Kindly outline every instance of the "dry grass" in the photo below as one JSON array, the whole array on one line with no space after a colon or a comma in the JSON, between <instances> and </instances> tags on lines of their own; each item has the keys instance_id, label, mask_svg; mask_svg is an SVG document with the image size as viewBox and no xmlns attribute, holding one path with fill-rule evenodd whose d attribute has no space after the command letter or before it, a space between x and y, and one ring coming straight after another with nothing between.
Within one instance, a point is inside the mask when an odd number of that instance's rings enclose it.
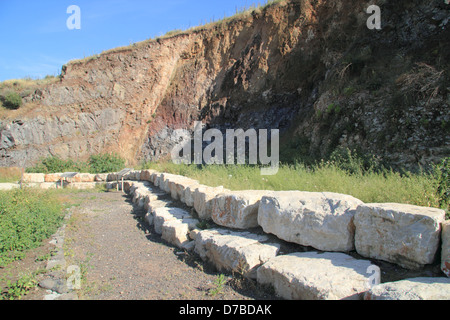
<instances>
[{"instance_id":1,"label":"dry grass","mask_svg":"<svg viewBox=\"0 0 450 320\"><path fill-rule=\"evenodd\" d=\"M42 79L22 78L24 79L13 79L0 82L0 92L10 90L18 92L21 92L25 90L30 89L41 87L54 83L56 83L59 81L59 77L51 76L47 76Z\"/></svg>"},{"instance_id":2,"label":"dry grass","mask_svg":"<svg viewBox=\"0 0 450 320\"><path fill-rule=\"evenodd\" d=\"M402 75L396 80L396 84L399 86L401 91L405 93L411 93L423 99L427 99L428 103L429 103L431 99L435 98L439 91L441 81L444 71L438 71L433 67L424 63L417 63L415 68L413 72L409 72Z\"/></svg>"},{"instance_id":3,"label":"dry grass","mask_svg":"<svg viewBox=\"0 0 450 320\"><path fill-rule=\"evenodd\" d=\"M22 170L21 168L13 167L0 167L0 183L13 183L18 182L21 178L22 174Z\"/></svg>"},{"instance_id":4,"label":"dry grass","mask_svg":"<svg viewBox=\"0 0 450 320\"><path fill-rule=\"evenodd\" d=\"M31 102L29 103L23 104L23 106L16 110L11 110L4 107L3 107L0 102L0 123L1 125L1 120L5 120L17 118L21 117L27 114L33 110L38 106L37 102Z\"/></svg>"}]
</instances>

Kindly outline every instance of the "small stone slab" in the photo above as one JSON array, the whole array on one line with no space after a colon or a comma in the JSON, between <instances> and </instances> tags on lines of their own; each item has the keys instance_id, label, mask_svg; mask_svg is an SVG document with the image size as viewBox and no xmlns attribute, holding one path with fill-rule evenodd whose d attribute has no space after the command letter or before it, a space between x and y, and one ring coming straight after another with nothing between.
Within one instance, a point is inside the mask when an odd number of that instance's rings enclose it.
<instances>
[{"instance_id":1,"label":"small stone slab","mask_svg":"<svg viewBox=\"0 0 450 320\"><path fill-rule=\"evenodd\" d=\"M277 255L280 248L280 244L268 243L268 237L264 235L258 235L247 232L235 232L223 229L211 229L195 232L195 252L205 261L209 261L220 270L231 271L237 272L247 277L256 279L256 270L259 266Z\"/></svg>"}]
</instances>

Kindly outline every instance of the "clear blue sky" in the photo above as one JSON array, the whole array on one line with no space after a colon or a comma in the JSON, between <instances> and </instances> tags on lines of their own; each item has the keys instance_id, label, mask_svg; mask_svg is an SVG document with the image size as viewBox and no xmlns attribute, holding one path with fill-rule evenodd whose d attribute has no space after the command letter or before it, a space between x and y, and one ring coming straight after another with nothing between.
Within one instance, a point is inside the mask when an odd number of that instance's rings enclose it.
<instances>
[{"instance_id":1,"label":"clear blue sky","mask_svg":"<svg viewBox=\"0 0 450 320\"><path fill-rule=\"evenodd\" d=\"M233 15L237 9L260 3L264 4L266 0L105 0L0 0L0 81L27 77L42 78L48 75L59 75L62 66L70 60L84 58L106 50L163 35L168 31L176 29L185 29ZM66 23L71 15L66 12L69 5L77 5L81 11L81 30L69 30Z\"/></svg>"}]
</instances>

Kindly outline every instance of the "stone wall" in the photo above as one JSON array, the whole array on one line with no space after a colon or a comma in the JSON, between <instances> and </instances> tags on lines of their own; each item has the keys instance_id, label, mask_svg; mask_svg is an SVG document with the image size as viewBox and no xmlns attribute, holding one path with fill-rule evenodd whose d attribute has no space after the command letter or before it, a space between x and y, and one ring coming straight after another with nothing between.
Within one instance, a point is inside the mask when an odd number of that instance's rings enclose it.
<instances>
[{"instance_id":1,"label":"stone wall","mask_svg":"<svg viewBox=\"0 0 450 320\"><path fill-rule=\"evenodd\" d=\"M186 177L149 170L128 172L123 185L124 191L131 195L134 203L147 210L146 220L164 240L184 250L192 251L221 270L238 272L263 284L270 284L282 298L290 299L450 299L449 262L450 258L449 221L445 221L445 211L439 209L392 203L382 204L367 204L351 196L333 193L316 193L296 191L281 192L252 190L235 192L220 187L213 188ZM370 261L384 261L408 270L417 271L429 265L441 262L441 277L415 278L372 285L370 274L378 268ZM65 187L106 183L108 189L122 188L122 183L117 184L117 174L113 173L106 175L82 175L66 182ZM55 176L34 174L25 176L26 182L46 187ZM308 248L305 252L282 252L281 243L289 243ZM201 230L198 226L207 221L215 228ZM171 201L160 201L160 195L170 195ZM174 205L175 200L184 204L189 210Z\"/></svg>"}]
</instances>

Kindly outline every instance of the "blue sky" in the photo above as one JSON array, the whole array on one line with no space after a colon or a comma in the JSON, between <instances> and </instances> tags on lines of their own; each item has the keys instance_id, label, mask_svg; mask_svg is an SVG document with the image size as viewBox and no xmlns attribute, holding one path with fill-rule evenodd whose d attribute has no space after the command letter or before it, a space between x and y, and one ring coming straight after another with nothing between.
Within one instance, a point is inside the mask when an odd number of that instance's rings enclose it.
<instances>
[{"instance_id":1,"label":"blue sky","mask_svg":"<svg viewBox=\"0 0 450 320\"><path fill-rule=\"evenodd\" d=\"M265 0L104 0L0 0L0 81L27 77L42 78L48 75L59 75L62 65L72 60L86 57L111 49L163 35L168 31L176 29L185 29L233 15L237 9L260 3L264 4ZM66 10L71 5L77 5L81 11L81 30L69 30L66 23L71 16Z\"/></svg>"}]
</instances>

